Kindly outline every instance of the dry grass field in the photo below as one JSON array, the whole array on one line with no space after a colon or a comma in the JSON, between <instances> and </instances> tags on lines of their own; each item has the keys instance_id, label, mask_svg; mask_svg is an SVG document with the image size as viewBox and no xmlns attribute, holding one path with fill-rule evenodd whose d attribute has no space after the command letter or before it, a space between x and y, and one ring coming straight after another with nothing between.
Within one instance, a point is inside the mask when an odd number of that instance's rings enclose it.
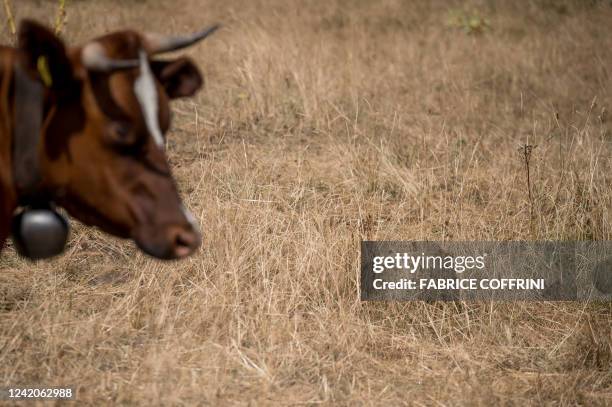
<instances>
[{"instance_id":1,"label":"dry grass field","mask_svg":"<svg viewBox=\"0 0 612 407\"><path fill-rule=\"evenodd\" d=\"M431 240L612 240L612 6L607 2L568 0L483 1L319 0L311 1L75 0L68 3L64 37L73 43L122 27L168 33L190 31L217 20L225 25L217 35L186 52L200 64L207 80L206 89L195 98L177 103L167 149L182 193L201 224L206 240L199 254L183 262L162 263L143 256L129 243L76 224L65 256L35 265L19 259L9 245L0 258L0 385L37 384L77 387L79 405L612 405L612 305L608 303L509 303L459 302L364 303L359 300L359 244L362 239ZM32 16L53 25L56 1L14 0L16 17ZM518 150L521 145L535 146L529 163L531 183L527 186L525 161ZM12 41L3 24L2 41Z\"/></svg>"}]
</instances>

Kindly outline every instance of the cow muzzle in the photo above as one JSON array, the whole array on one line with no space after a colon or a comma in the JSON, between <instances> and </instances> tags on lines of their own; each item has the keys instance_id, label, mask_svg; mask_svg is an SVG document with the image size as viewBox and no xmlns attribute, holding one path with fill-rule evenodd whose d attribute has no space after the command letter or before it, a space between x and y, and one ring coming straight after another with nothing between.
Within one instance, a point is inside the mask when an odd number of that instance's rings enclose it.
<instances>
[{"instance_id":1,"label":"cow muzzle","mask_svg":"<svg viewBox=\"0 0 612 407\"><path fill-rule=\"evenodd\" d=\"M140 227L135 235L134 240L139 248L147 254L153 257L164 260L170 260L186 258L194 253L200 246L202 242L202 238L199 229L190 214L186 213L185 221L178 224L169 224L162 226Z\"/></svg>"}]
</instances>

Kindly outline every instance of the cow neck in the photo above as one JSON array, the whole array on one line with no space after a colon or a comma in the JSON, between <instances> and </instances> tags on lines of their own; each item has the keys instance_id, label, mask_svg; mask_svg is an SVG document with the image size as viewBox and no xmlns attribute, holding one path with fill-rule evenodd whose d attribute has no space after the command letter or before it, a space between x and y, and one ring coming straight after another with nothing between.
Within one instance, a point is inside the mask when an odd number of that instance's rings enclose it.
<instances>
[{"instance_id":1,"label":"cow neck","mask_svg":"<svg viewBox=\"0 0 612 407\"><path fill-rule=\"evenodd\" d=\"M13 135L13 154L12 159L13 177L20 205L31 205L41 201L45 201L41 186L42 177L40 161L40 148L42 133L43 114L45 90L43 86L39 81L32 79L19 63L16 63L14 68L15 88L15 115Z\"/></svg>"}]
</instances>

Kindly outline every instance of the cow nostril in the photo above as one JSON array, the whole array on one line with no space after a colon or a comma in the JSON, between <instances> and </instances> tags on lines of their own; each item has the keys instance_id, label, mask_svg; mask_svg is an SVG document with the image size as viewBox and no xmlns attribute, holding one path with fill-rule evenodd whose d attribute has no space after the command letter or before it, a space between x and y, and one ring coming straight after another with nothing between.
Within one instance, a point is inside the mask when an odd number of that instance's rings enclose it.
<instances>
[{"instance_id":1,"label":"cow nostril","mask_svg":"<svg viewBox=\"0 0 612 407\"><path fill-rule=\"evenodd\" d=\"M199 236L196 231L188 230L179 230L175 232L173 243L173 247L174 253L177 258L182 258L188 256L194 252L198 248L200 240Z\"/></svg>"},{"instance_id":2,"label":"cow nostril","mask_svg":"<svg viewBox=\"0 0 612 407\"><path fill-rule=\"evenodd\" d=\"M176 236L175 243L176 247L188 247L191 245L190 242L190 238L184 234L179 234Z\"/></svg>"}]
</instances>

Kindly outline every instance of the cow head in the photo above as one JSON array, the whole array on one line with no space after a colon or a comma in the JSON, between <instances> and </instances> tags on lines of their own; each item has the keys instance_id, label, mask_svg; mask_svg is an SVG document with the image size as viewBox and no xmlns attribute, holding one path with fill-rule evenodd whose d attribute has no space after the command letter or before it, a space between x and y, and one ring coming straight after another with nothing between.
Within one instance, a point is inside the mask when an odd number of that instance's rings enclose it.
<instances>
[{"instance_id":1,"label":"cow head","mask_svg":"<svg viewBox=\"0 0 612 407\"><path fill-rule=\"evenodd\" d=\"M156 60L154 55L186 47L206 37L215 27L189 37L167 37L141 34L131 31L115 32L78 47L68 48L51 31L36 23L26 20L20 27L19 44L24 67L46 85L40 154L42 179L41 188L74 217L87 224L96 226L113 235L133 239L145 253L161 259L183 258L191 254L200 246L201 237L193 217L184 207L178 193L165 152L165 135L170 125L169 100L193 95L203 84L202 76L191 60L183 57L171 60Z\"/></svg>"}]
</instances>

